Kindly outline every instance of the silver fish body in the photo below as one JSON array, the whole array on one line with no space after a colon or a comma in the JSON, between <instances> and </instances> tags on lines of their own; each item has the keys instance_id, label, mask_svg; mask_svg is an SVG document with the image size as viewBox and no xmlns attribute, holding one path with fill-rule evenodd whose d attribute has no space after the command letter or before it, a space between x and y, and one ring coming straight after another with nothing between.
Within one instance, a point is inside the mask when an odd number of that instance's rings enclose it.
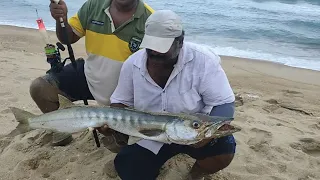
<instances>
[{"instance_id":1,"label":"silver fish body","mask_svg":"<svg viewBox=\"0 0 320 180\"><path fill-rule=\"evenodd\" d=\"M228 125L233 118L217 117L213 117L200 114L191 115L185 114L178 114L156 113L146 112L123 108L104 107L92 106L77 106L73 105L65 100L60 100L61 109L37 116L22 110L15 108L11 108L12 111L17 119L23 127L27 127L31 129L50 129L55 131L71 133L80 132L90 128L100 127L105 125L114 130L133 137L144 139L152 140L165 143L190 144L196 143L206 138L210 138L216 134L223 125ZM225 135L231 134L240 130L237 128L231 128L226 131ZM69 103L69 107L63 103Z\"/></svg>"}]
</instances>

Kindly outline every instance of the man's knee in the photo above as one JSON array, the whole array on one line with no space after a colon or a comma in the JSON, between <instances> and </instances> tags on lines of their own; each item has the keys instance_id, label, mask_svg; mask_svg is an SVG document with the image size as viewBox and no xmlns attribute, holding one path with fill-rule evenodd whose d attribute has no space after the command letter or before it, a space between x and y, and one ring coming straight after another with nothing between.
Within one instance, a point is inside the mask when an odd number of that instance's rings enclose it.
<instances>
[{"instance_id":1,"label":"man's knee","mask_svg":"<svg viewBox=\"0 0 320 180\"><path fill-rule=\"evenodd\" d=\"M234 154L228 154L224 155L221 155L217 157L216 158L218 163L219 161L220 167L219 169L221 170L226 168L230 165L234 158Z\"/></svg>"},{"instance_id":2,"label":"man's knee","mask_svg":"<svg viewBox=\"0 0 320 180\"><path fill-rule=\"evenodd\" d=\"M48 112L54 110L58 108L58 88L53 85L46 80L42 77L39 77L34 80L31 83L29 90L30 95L42 112Z\"/></svg>"},{"instance_id":3,"label":"man's knee","mask_svg":"<svg viewBox=\"0 0 320 180\"><path fill-rule=\"evenodd\" d=\"M39 96L44 88L43 87L47 85L45 81L42 77L39 77L35 79L31 82L29 89L30 94L33 99Z\"/></svg>"},{"instance_id":4,"label":"man's knee","mask_svg":"<svg viewBox=\"0 0 320 180\"><path fill-rule=\"evenodd\" d=\"M157 164L155 161L154 155L144 149L138 145L135 144L135 145L124 147L117 155L114 160L114 165L117 172L120 178L124 180L149 180L156 179L157 176L159 171L158 172Z\"/></svg>"},{"instance_id":5,"label":"man's knee","mask_svg":"<svg viewBox=\"0 0 320 180\"><path fill-rule=\"evenodd\" d=\"M144 173L137 171L134 167L137 162L135 158L137 158L134 156L138 156L134 152L129 154L128 152L120 151L117 155L114 160L114 165L117 172L120 178L124 180L138 180L140 179L139 174L143 175L142 174Z\"/></svg>"},{"instance_id":6,"label":"man's knee","mask_svg":"<svg viewBox=\"0 0 320 180\"><path fill-rule=\"evenodd\" d=\"M57 88L42 77L38 77L31 82L29 90L31 97L34 99L38 98L40 96L44 96L45 93L47 96L49 92L50 94L54 92L57 93Z\"/></svg>"},{"instance_id":7,"label":"man's knee","mask_svg":"<svg viewBox=\"0 0 320 180\"><path fill-rule=\"evenodd\" d=\"M196 165L204 171L208 173L215 173L223 169L224 169L230 165L234 157L234 154L227 154L223 155L220 155L212 157L207 158L203 160L198 160L196 161Z\"/></svg>"}]
</instances>

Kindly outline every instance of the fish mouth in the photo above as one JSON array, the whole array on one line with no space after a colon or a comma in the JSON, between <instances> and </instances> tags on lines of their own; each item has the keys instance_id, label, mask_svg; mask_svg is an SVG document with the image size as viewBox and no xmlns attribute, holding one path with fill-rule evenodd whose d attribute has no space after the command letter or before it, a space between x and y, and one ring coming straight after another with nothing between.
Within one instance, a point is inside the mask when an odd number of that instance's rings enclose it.
<instances>
[{"instance_id":1,"label":"fish mouth","mask_svg":"<svg viewBox=\"0 0 320 180\"><path fill-rule=\"evenodd\" d=\"M225 121L219 125L214 124L206 128L204 135L206 139L207 137L208 139L212 138L216 138L225 136L230 135L241 130L241 128L234 125L230 125L231 121Z\"/></svg>"},{"instance_id":2,"label":"fish mouth","mask_svg":"<svg viewBox=\"0 0 320 180\"><path fill-rule=\"evenodd\" d=\"M235 125L230 125L231 121L227 122L221 125L221 126L216 130L221 132L226 131L232 131L237 130L237 127L233 126Z\"/></svg>"}]
</instances>

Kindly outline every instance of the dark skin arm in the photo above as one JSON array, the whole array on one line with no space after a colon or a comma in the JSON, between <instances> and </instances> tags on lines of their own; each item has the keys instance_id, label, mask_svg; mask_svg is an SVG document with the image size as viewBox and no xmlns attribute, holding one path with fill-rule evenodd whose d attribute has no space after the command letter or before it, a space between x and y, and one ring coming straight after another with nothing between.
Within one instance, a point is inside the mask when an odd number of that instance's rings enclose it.
<instances>
[{"instance_id":1,"label":"dark skin arm","mask_svg":"<svg viewBox=\"0 0 320 180\"><path fill-rule=\"evenodd\" d=\"M66 26L69 42L71 44L75 43L76 42L81 38L75 34L72 30L71 26L69 25L67 21L64 21L65 26ZM61 26L59 21L57 21L56 24L56 33L58 38L61 43L66 44L68 43L64 40L63 29Z\"/></svg>"},{"instance_id":2,"label":"dark skin arm","mask_svg":"<svg viewBox=\"0 0 320 180\"><path fill-rule=\"evenodd\" d=\"M72 44L76 42L81 38L75 34L72 30L71 26L68 23L67 13L68 11L66 3L64 1L60 1L59 4L54 3L52 0L50 0L50 11L52 16L56 21L56 33L57 37L61 43L66 44L65 40L64 42L63 29L60 23L60 18L62 17L67 31L68 37L70 44Z\"/></svg>"}]
</instances>

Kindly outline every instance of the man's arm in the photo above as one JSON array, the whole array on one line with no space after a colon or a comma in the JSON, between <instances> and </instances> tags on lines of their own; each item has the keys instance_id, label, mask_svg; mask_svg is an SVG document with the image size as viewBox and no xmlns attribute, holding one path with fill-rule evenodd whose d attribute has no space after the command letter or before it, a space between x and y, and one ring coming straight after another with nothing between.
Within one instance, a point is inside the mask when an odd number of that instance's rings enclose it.
<instances>
[{"instance_id":1,"label":"man's arm","mask_svg":"<svg viewBox=\"0 0 320 180\"><path fill-rule=\"evenodd\" d=\"M68 36L68 40L70 44L72 44L78 41L81 38L76 34L74 33L71 27L67 21L64 21L64 22ZM57 37L61 43L66 44L68 43L65 40L63 29L61 26L60 21L56 21L56 33Z\"/></svg>"},{"instance_id":2,"label":"man's arm","mask_svg":"<svg viewBox=\"0 0 320 180\"><path fill-rule=\"evenodd\" d=\"M59 1L59 4L57 4L52 0L51 0L50 7L50 11L52 16L56 21L56 33L57 37L61 43L66 44L65 38L64 35L65 35L62 29L60 21L60 18L62 18L64 22L68 37L68 40L71 44L77 42L80 38L80 36L79 36L73 32L72 28L69 24L67 18L67 12L68 12L66 3L63 1ZM85 9L86 7L85 8L86 5L85 4L82 8ZM75 20L73 22L75 26L76 23ZM81 12L81 9L80 8L79 13ZM75 19L75 18L74 17L72 18Z\"/></svg>"},{"instance_id":3,"label":"man's arm","mask_svg":"<svg viewBox=\"0 0 320 180\"><path fill-rule=\"evenodd\" d=\"M209 112L209 116L217 116L228 117L232 117L234 116L235 108L235 103L233 102L229 103L227 103L213 107L210 113Z\"/></svg>"},{"instance_id":4,"label":"man's arm","mask_svg":"<svg viewBox=\"0 0 320 180\"><path fill-rule=\"evenodd\" d=\"M123 63L119 76L118 83L115 89L110 98L110 101L113 107L133 107L134 105L134 97L133 78L133 65L131 57L130 57Z\"/></svg>"},{"instance_id":5,"label":"man's arm","mask_svg":"<svg viewBox=\"0 0 320 180\"><path fill-rule=\"evenodd\" d=\"M210 59L206 59L206 63L203 76L202 76L200 85L199 90L199 92L205 105L206 106L202 109L202 113L204 113L209 114L213 107L214 107L225 104L234 102L235 101L235 97L233 91L229 82L226 74L217 60Z\"/></svg>"}]
</instances>

